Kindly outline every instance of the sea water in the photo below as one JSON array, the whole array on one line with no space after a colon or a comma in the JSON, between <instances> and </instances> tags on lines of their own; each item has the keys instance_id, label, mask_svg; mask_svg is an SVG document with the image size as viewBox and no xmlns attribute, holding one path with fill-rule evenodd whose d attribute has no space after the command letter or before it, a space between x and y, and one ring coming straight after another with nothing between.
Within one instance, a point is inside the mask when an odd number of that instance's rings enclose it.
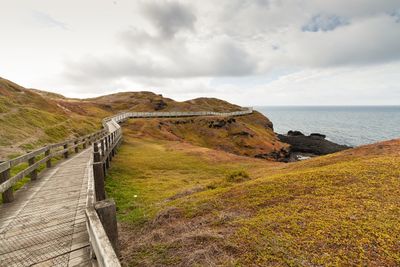
<instances>
[{"instance_id":1,"label":"sea water","mask_svg":"<svg viewBox=\"0 0 400 267\"><path fill-rule=\"evenodd\" d=\"M305 134L316 133L321 133L326 135L327 139L339 144L343 144L351 146L355 146L377 142L396 138L400 138L400 106L273 106L269 107L263 106L253 108L262 113L270 119L273 123L275 132L280 133L286 133L290 130L299 130Z\"/></svg>"}]
</instances>

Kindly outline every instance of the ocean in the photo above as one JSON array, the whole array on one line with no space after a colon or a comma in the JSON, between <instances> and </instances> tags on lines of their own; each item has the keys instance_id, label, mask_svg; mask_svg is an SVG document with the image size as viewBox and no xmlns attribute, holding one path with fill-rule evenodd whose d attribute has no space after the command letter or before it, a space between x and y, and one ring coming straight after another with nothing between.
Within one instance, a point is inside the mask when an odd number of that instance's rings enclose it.
<instances>
[{"instance_id":1,"label":"ocean","mask_svg":"<svg viewBox=\"0 0 400 267\"><path fill-rule=\"evenodd\" d=\"M273 123L275 132L285 134L290 130L299 130L305 134L316 133L321 133L326 135L328 140L339 144L343 144L351 146L363 145L396 138L400 138L400 106L269 106L259 106L253 108L262 113L270 119Z\"/></svg>"}]
</instances>

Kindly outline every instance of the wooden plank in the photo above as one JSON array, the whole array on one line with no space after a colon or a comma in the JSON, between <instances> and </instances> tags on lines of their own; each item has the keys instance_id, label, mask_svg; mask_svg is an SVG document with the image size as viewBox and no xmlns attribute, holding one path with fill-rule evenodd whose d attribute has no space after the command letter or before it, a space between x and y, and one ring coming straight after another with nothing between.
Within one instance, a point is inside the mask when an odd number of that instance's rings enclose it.
<instances>
[{"instance_id":1,"label":"wooden plank","mask_svg":"<svg viewBox=\"0 0 400 267\"><path fill-rule=\"evenodd\" d=\"M70 233L73 232L73 227L60 227L55 229L43 231L39 233L33 233L30 235L18 236L14 236L11 238L7 238L4 242L5 246L0 247L0 256L3 255L18 251L19 250L24 250L28 248L36 245L40 243L45 243L54 241L60 238L63 238L67 236L73 238L73 235ZM88 235L85 223L82 223L78 233L77 231L76 236L77 234L76 240L78 237L82 244L85 240L88 244Z\"/></svg>"},{"instance_id":2,"label":"wooden plank","mask_svg":"<svg viewBox=\"0 0 400 267\"><path fill-rule=\"evenodd\" d=\"M8 266L13 263L18 263L23 266L28 266L33 264L37 262L41 262L69 252L69 249L71 241L71 236L65 236L54 240L43 243L39 243L25 249L17 250L6 254L0 255L0 261L4 266Z\"/></svg>"},{"instance_id":3,"label":"wooden plank","mask_svg":"<svg viewBox=\"0 0 400 267\"><path fill-rule=\"evenodd\" d=\"M72 209L68 212L65 212L65 214L60 213L55 215L51 214L44 216L38 216L42 214L31 214L25 217L18 217L18 220L14 221L10 221L10 224L3 228L8 230L5 234L7 238L16 234L20 234L27 233L31 231L35 231L42 230L46 228L52 228L61 225L66 226L64 225L70 224L74 222L77 223L81 222L84 217L84 212L77 216L76 217ZM31 219L30 221L29 216ZM4 229L1 230L4 231Z\"/></svg>"},{"instance_id":4,"label":"wooden plank","mask_svg":"<svg viewBox=\"0 0 400 267\"><path fill-rule=\"evenodd\" d=\"M26 223L33 223L37 221L44 223L52 218L56 218L61 216L65 216L72 217L82 211L81 210L85 206L74 207L71 205L70 209L63 210L61 215L53 210L55 209L50 210L41 208L42 209L31 209L31 212L28 207L24 212L13 217L8 217L1 220L0 232L2 232L2 229L17 219L19 224ZM46 204L46 203L35 202L34 205L40 206ZM33 216L38 213L41 213L42 216Z\"/></svg>"},{"instance_id":5,"label":"wooden plank","mask_svg":"<svg viewBox=\"0 0 400 267\"><path fill-rule=\"evenodd\" d=\"M85 255L88 256L90 255L90 247L88 243L87 245L77 249L73 250L69 253L69 259L72 260L78 258L79 258Z\"/></svg>"},{"instance_id":6,"label":"wooden plank","mask_svg":"<svg viewBox=\"0 0 400 267\"><path fill-rule=\"evenodd\" d=\"M13 227L7 231L4 235L4 238L10 238L14 236L21 235L29 234L29 233L42 231L48 228L67 227L68 225L71 227L75 224L85 222L85 218L83 217L84 218L80 218L74 219L76 218L65 219L61 221L54 220L46 223L44 224L40 224L28 227L20 226Z\"/></svg>"},{"instance_id":7,"label":"wooden plank","mask_svg":"<svg viewBox=\"0 0 400 267\"><path fill-rule=\"evenodd\" d=\"M68 266L65 264L68 260L68 254L64 254L51 258L45 261L33 264L32 266L37 267L51 267L55 266L59 267L64 266ZM88 264L87 266L89 266Z\"/></svg>"},{"instance_id":8,"label":"wooden plank","mask_svg":"<svg viewBox=\"0 0 400 267\"><path fill-rule=\"evenodd\" d=\"M91 263L90 252L90 248L87 244L87 246L82 247L79 249L72 251L69 255L69 259L68 266L92 266Z\"/></svg>"}]
</instances>

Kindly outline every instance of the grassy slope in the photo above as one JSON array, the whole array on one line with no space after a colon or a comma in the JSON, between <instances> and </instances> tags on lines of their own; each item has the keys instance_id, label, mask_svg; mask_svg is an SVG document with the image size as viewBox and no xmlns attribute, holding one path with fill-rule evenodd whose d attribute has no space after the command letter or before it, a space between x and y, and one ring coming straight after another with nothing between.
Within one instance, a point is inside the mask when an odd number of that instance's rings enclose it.
<instances>
[{"instance_id":1,"label":"grassy slope","mask_svg":"<svg viewBox=\"0 0 400 267\"><path fill-rule=\"evenodd\" d=\"M110 172L107 188L109 194L117 200L122 230L124 263L136 265L216 265L306 265L400 265L399 230L399 159L400 141L395 141L352 150L303 162L283 164L237 156L204 147L217 148L245 155L254 149L262 149L266 152L280 148L270 130L264 127L268 120L257 115L236 119L240 127L232 126L217 130L206 128L207 121L199 121L196 125L170 123L161 127L161 131L154 131L160 121L138 121L127 130L126 141ZM151 111L156 109L169 110L237 110L237 106L215 99L197 99L180 103L148 92L123 93L87 100L67 99L61 96L38 91L27 90L0 77L0 157L10 156L52 142L93 131L99 127L101 118L122 110ZM240 183L228 182L226 177L238 170L246 171L252 179ZM257 138L231 135L242 130L250 133ZM254 147L265 141L265 147ZM182 142L186 140L201 147Z\"/></svg>"},{"instance_id":2,"label":"grassy slope","mask_svg":"<svg viewBox=\"0 0 400 267\"><path fill-rule=\"evenodd\" d=\"M254 264L274 266L357 265L392 266L400 264L400 248L398 244L400 229L398 218L400 214L400 177L400 140L355 149L298 163L282 164L241 157L180 142L149 139L137 139L129 129L125 131L125 142L112 167L107 182L107 189L110 196L116 198L122 231L124 263L134 265L213 265L217 264L246 266ZM226 175L236 170L246 170L252 180L237 183L226 181Z\"/></svg>"},{"instance_id":3,"label":"grassy slope","mask_svg":"<svg viewBox=\"0 0 400 267\"><path fill-rule=\"evenodd\" d=\"M128 92L109 95L91 99L69 99L61 95L33 89L26 89L10 81L0 78L0 160L11 158L45 145L84 135L99 129L102 118L125 110L140 111L152 111L156 110L169 111L237 111L240 107L221 100L210 98L201 98L183 102L178 102L150 92ZM229 135L227 130L214 131L202 123L203 129L201 133L195 131L200 122L188 128L171 127L167 130L167 136L158 135L158 138L166 138L185 139L194 143L209 147L216 147L240 154L252 155L248 151L252 149L244 147L252 142L262 144L258 151L269 152L282 146L281 142L276 142L276 138L272 131L272 123L260 114L240 118L239 123L229 131L239 131L244 130L252 132L257 138L249 138L237 136L233 137ZM157 133L157 126L153 127L158 121L141 120L142 126L148 132ZM13 175L25 168L27 164L21 164L11 169ZM13 188L18 189L30 179L26 177ZM175 133L168 132L174 129Z\"/></svg>"},{"instance_id":4,"label":"grassy slope","mask_svg":"<svg viewBox=\"0 0 400 267\"><path fill-rule=\"evenodd\" d=\"M128 110L137 111L234 111L239 109L240 107L221 100L210 98L200 98L188 101L180 102L149 92L125 92L89 99L69 99L57 94L31 89L26 89L10 81L0 78L0 132L0 160L14 156L47 144L86 134L94 131L100 127L101 119L115 113ZM239 154L248 155L259 153L269 153L284 146L274 136L271 122L260 114L255 114L244 119L239 119L237 123L229 129L214 131L208 128L206 123L196 120L196 124L189 127L166 126L166 132L170 131L168 138L172 137L180 139L185 139L199 145L218 148ZM253 138L228 135L243 131L249 132L257 137ZM154 132L153 124L158 122L143 121L147 129ZM201 132L195 131L198 127L202 128ZM260 146L256 149L252 149L255 144Z\"/></svg>"},{"instance_id":5,"label":"grassy slope","mask_svg":"<svg viewBox=\"0 0 400 267\"><path fill-rule=\"evenodd\" d=\"M64 140L71 137L87 134L94 131L99 128L100 117L91 117L68 110L60 105L56 100L42 95L36 92L25 89L9 81L0 78L0 123L2 127L0 127L0 159L11 157L29 150L42 146L46 144Z\"/></svg>"},{"instance_id":6,"label":"grassy slope","mask_svg":"<svg viewBox=\"0 0 400 267\"><path fill-rule=\"evenodd\" d=\"M136 119L130 121L130 129L132 129L137 137L146 136L150 136L156 139L163 140L186 141L199 146L221 150L239 155L248 156L255 156L261 154L266 154L277 151L285 150L286 145L279 142L272 129L272 123L265 117L256 111L254 114L240 117L225 118L217 117L210 117L167 119ZM221 121L226 122L224 126L215 128L210 126Z\"/></svg>"}]
</instances>

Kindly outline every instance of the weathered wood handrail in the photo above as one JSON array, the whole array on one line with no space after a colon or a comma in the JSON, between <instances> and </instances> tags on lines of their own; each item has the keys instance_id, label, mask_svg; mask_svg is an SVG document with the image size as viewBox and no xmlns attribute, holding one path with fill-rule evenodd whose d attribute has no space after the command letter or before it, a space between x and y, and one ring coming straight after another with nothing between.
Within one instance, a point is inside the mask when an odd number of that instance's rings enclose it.
<instances>
[{"instance_id":1,"label":"weathered wood handrail","mask_svg":"<svg viewBox=\"0 0 400 267\"><path fill-rule=\"evenodd\" d=\"M117 267L121 266L117 255L104 228L103 223L100 219L98 214L93 206L86 209L86 216L87 226L92 252L92 256L95 256L99 267Z\"/></svg>"},{"instance_id":2,"label":"weathered wood handrail","mask_svg":"<svg viewBox=\"0 0 400 267\"><path fill-rule=\"evenodd\" d=\"M113 120L118 123L128 118L156 118L181 117L204 116L236 116L245 115L253 113L253 107L246 107L239 111L229 112L214 112L208 111L186 112L123 112L113 116L105 118L103 121L103 125L105 126L107 122Z\"/></svg>"},{"instance_id":3,"label":"weathered wood handrail","mask_svg":"<svg viewBox=\"0 0 400 267\"><path fill-rule=\"evenodd\" d=\"M2 197L3 203L11 202L14 200L13 191L13 186L19 181L30 174L32 180L36 179L39 167L44 164L46 169L51 167L51 160L57 156L64 155L64 158L68 158L71 151L77 153L79 153L79 147L86 148L89 143L91 144L104 136L107 132L103 129L91 134L62 142L61 143L51 144L15 158L4 162L0 164L0 193L2 193ZM29 164L28 166L18 172L18 173L11 177L11 169L23 163Z\"/></svg>"},{"instance_id":4,"label":"weathered wood handrail","mask_svg":"<svg viewBox=\"0 0 400 267\"><path fill-rule=\"evenodd\" d=\"M120 126L111 120L104 122L104 128L108 129L109 133L98 140L93 145L93 172L90 172L89 177L88 199L86 211L87 227L91 246L92 256L96 258L97 264L101 267L116 267L120 266L118 258L118 233L116 219L115 203L111 200L106 201L109 205L101 205L100 209L98 204L102 203L106 199L105 186L104 188L106 170L110 167L110 162L115 155L116 151L122 140L122 132Z\"/></svg>"}]
</instances>

